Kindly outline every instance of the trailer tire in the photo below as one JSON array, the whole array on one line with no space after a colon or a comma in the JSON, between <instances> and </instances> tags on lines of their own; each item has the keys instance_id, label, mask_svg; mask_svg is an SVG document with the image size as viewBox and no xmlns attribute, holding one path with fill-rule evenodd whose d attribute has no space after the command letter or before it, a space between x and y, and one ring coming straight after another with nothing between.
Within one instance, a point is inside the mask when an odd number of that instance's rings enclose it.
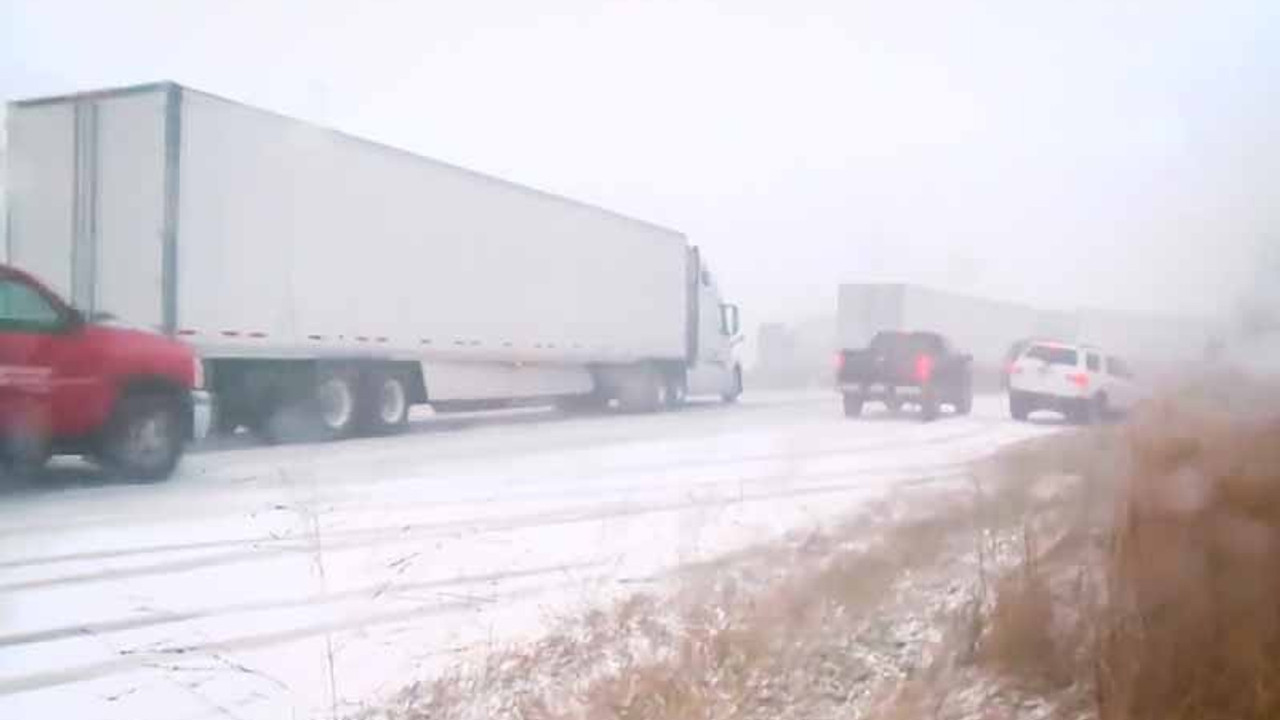
<instances>
[{"instance_id":1,"label":"trailer tire","mask_svg":"<svg viewBox=\"0 0 1280 720\"><path fill-rule=\"evenodd\" d=\"M666 404L670 409L676 409L686 405L688 392L687 387L687 381L683 373L670 375L667 379Z\"/></svg>"},{"instance_id":2,"label":"trailer tire","mask_svg":"<svg viewBox=\"0 0 1280 720\"><path fill-rule=\"evenodd\" d=\"M261 403L250 424L252 431L268 444L329 441L346 437L353 433L358 424L359 399L355 374L341 369L326 369L316 372L313 382L294 388L282 388Z\"/></svg>"},{"instance_id":3,"label":"trailer tire","mask_svg":"<svg viewBox=\"0 0 1280 720\"><path fill-rule=\"evenodd\" d=\"M163 480L171 475L183 453L186 437L186 427L182 413L182 403L170 394L149 392L125 395L117 404L103 436L97 459L111 474L126 478L152 482Z\"/></svg>"},{"instance_id":4,"label":"trailer tire","mask_svg":"<svg viewBox=\"0 0 1280 720\"><path fill-rule=\"evenodd\" d=\"M360 395L365 407L364 429L373 434L388 434L400 431L407 425L410 402L408 388L404 379L399 373L378 371L369 374Z\"/></svg>"},{"instance_id":5,"label":"trailer tire","mask_svg":"<svg viewBox=\"0 0 1280 720\"><path fill-rule=\"evenodd\" d=\"M649 365L644 365L635 368L624 381L619 397L620 410L631 413L646 413L659 411L666 407L668 400L668 383L662 373L656 368Z\"/></svg>"},{"instance_id":6,"label":"trailer tire","mask_svg":"<svg viewBox=\"0 0 1280 720\"><path fill-rule=\"evenodd\" d=\"M607 395L597 392L584 395L563 396L556 399L554 404L557 409L566 414L588 414L604 412L609 406L610 399Z\"/></svg>"}]
</instances>

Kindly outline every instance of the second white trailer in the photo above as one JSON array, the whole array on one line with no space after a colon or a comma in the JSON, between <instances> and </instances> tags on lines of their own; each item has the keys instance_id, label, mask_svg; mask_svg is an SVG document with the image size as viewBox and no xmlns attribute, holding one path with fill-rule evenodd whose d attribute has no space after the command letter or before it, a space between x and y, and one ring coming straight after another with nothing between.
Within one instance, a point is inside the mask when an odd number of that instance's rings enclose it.
<instances>
[{"instance_id":1,"label":"second white trailer","mask_svg":"<svg viewBox=\"0 0 1280 720\"><path fill-rule=\"evenodd\" d=\"M657 409L695 395L738 396L742 376L736 359L737 309L724 303L700 253L675 231L179 86L160 84L13 103L10 108L8 261L44 278L83 308L162 329L195 345L204 357L225 425L250 425L273 437L307 427L331 435L395 428L413 402L470 408L541 399L572 406L600 406L614 399L630 409Z\"/></svg>"}]
</instances>

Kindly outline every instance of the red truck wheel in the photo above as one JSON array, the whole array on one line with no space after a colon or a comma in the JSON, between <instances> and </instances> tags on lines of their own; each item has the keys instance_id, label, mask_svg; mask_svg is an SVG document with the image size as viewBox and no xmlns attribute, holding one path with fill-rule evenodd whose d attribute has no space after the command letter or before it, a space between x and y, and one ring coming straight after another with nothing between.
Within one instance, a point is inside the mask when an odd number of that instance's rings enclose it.
<instances>
[{"instance_id":1,"label":"red truck wheel","mask_svg":"<svg viewBox=\"0 0 1280 720\"><path fill-rule=\"evenodd\" d=\"M0 448L0 461L2 461L5 474L18 478L27 478L39 472L50 458L51 450L47 416L40 408L34 406L17 410L15 414L18 418L7 431L4 436Z\"/></svg>"},{"instance_id":2,"label":"red truck wheel","mask_svg":"<svg viewBox=\"0 0 1280 720\"><path fill-rule=\"evenodd\" d=\"M124 397L118 404L104 439L100 460L112 472L128 478L150 481L165 480L173 471L182 455L186 435L180 403L170 396L159 394L138 394Z\"/></svg>"}]
</instances>

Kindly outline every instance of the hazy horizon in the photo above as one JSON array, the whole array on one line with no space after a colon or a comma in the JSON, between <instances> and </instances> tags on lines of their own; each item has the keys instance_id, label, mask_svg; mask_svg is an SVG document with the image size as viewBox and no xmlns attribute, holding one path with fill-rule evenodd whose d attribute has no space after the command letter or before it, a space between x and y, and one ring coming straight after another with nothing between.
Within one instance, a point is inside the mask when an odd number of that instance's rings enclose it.
<instances>
[{"instance_id":1,"label":"hazy horizon","mask_svg":"<svg viewBox=\"0 0 1280 720\"><path fill-rule=\"evenodd\" d=\"M1013 3L939 7L915 3L878 7L838 3L750 4L729 15L709 3L476 3L443 10L399 2L359 7L336 3L177 5L141 2L85 7L73 3L0 1L0 94L9 99L168 79L680 230L705 250L724 287L753 324L831 312L839 282L912 282L970 294L1061 308L1084 306L1206 316L1231 310L1252 278L1252 259L1270 240L1276 217L1264 178L1280 166L1273 129L1280 115L1268 97L1280 55L1265 42L1280 26L1280 9L1262 3L1035 6Z\"/></svg>"}]
</instances>

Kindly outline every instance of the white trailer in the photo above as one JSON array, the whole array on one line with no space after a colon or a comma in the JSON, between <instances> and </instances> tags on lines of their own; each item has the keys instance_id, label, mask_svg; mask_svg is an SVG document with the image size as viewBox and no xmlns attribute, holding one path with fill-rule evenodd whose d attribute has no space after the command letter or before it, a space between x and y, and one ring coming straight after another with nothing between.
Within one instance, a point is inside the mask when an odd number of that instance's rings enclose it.
<instances>
[{"instance_id":1,"label":"white trailer","mask_svg":"<svg viewBox=\"0 0 1280 720\"><path fill-rule=\"evenodd\" d=\"M1010 345L1019 340L1037 337L1070 338L1076 335L1076 318L1070 313L1042 310L1018 304L961 295L908 284L844 284L839 288L837 315L837 338L842 348L863 348L875 333L882 330L929 330L945 334L963 350L973 355L976 365L998 369Z\"/></svg>"},{"instance_id":2,"label":"white trailer","mask_svg":"<svg viewBox=\"0 0 1280 720\"><path fill-rule=\"evenodd\" d=\"M734 354L739 324L736 306L725 304L700 254L676 231L169 83L12 102L8 112L9 214L5 246L8 262L36 274L91 314L104 312L172 334L193 344L204 359L224 427L249 426L271 437L311 430L329 436L390 430L404 423L409 403L430 403L440 409L500 406L515 402L552 401L571 407L599 407L615 401L628 410L652 410L681 403L688 394L737 398L742 373Z\"/></svg>"},{"instance_id":3,"label":"white trailer","mask_svg":"<svg viewBox=\"0 0 1280 720\"><path fill-rule=\"evenodd\" d=\"M976 366L987 369L1003 367L1006 353L1014 342L1025 339L1042 339L1094 345L1121 356L1143 369L1143 375L1203 358L1213 338L1220 336L1222 331L1211 321L1087 308L1073 311L1047 310L1016 303L984 299L907 284L850 284L839 287L837 332L842 348L863 347L877 330L934 330L944 333L975 358Z\"/></svg>"}]
</instances>

